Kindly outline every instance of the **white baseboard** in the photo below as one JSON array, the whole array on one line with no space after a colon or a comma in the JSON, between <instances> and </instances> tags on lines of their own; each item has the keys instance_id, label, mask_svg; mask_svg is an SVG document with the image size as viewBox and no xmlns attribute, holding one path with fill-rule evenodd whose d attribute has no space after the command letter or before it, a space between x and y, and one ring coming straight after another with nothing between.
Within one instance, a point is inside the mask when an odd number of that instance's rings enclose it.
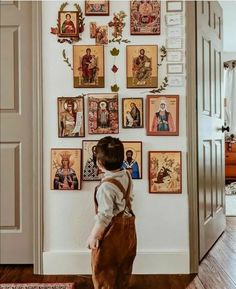
<instances>
[{"instance_id":1,"label":"white baseboard","mask_svg":"<svg viewBox=\"0 0 236 289\"><path fill-rule=\"evenodd\" d=\"M133 274L189 274L189 255L188 251L183 251L176 251L164 252L165 251L153 252L148 251L142 252L138 252L135 260L133 270ZM43 253L43 274L91 274L90 256L90 252L88 251L83 252L79 251L49 251Z\"/></svg>"}]
</instances>

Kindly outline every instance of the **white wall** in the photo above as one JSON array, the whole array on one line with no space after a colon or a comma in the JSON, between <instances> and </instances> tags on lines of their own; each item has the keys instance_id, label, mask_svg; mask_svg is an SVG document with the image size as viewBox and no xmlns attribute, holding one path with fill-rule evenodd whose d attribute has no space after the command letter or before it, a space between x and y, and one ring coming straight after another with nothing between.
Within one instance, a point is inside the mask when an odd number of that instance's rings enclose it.
<instances>
[{"instance_id":1,"label":"white wall","mask_svg":"<svg viewBox=\"0 0 236 289\"><path fill-rule=\"evenodd\" d=\"M110 92L110 86L113 82L113 76L110 70L114 60L108 51L114 47L119 48L121 53L118 57L118 63L117 82L120 87L119 96L120 105L122 97L141 97L145 99L149 89L126 89L126 73L125 44L109 45L105 47L105 89L73 89L73 77L72 72L67 65L63 62L62 51L65 47L68 56L72 62L72 46L68 44L59 44L55 35L50 34L50 27L55 26L59 8L62 2L52 1L44 1L43 6L43 58L44 144L44 252L43 258L44 268L44 274L65 274L90 273L90 253L87 249L85 243L93 224L94 213L93 204L93 192L96 182L83 182L81 191L56 191L50 190L50 148L82 148L82 139L100 139L100 135L88 135L86 126L86 138L57 138L57 96L75 96L83 93L100 92ZM189 273L188 216L187 175L186 168L186 96L185 87L181 88L168 88L163 94L180 94L180 135L176 137L160 137L146 136L145 129L126 130L121 128L121 111L120 115L120 132L118 136L121 140L141 140L143 144L143 179L134 181L135 201L134 208L137 218L138 248L138 255L135 261L134 273ZM147 154L148 150L179 150L183 152L183 194L169 194L161 195L148 193L148 185ZM165 2L162 2L161 36L129 36L129 1L115 1L110 4L110 16L104 17L85 17L85 30L82 36L83 40L78 44L94 44L94 39L89 39L89 21L96 21L101 24L110 21L114 12L122 10L126 11L128 15L123 37L131 39L131 44L150 44L165 45L165 25L164 16L166 12ZM166 74L166 66L162 65L159 72L159 84ZM87 100L85 95L85 119L87 116ZM73 9L72 5L67 7Z\"/></svg>"},{"instance_id":2,"label":"white wall","mask_svg":"<svg viewBox=\"0 0 236 289\"><path fill-rule=\"evenodd\" d=\"M236 38L235 34L236 28L236 16L235 18L236 10L236 1L219 1L221 6L223 9L223 39L224 45L223 43L224 51L227 52L236 52Z\"/></svg>"}]
</instances>

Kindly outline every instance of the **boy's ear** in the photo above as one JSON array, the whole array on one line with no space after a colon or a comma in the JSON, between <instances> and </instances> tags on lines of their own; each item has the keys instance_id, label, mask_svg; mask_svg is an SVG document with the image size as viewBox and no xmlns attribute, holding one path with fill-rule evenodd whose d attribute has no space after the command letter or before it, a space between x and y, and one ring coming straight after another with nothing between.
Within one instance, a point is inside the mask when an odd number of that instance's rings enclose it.
<instances>
[{"instance_id":1,"label":"boy's ear","mask_svg":"<svg viewBox=\"0 0 236 289\"><path fill-rule=\"evenodd\" d=\"M98 168L99 167L101 170L103 167L99 161L100 160L96 160L96 164Z\"/></svg>"}]
</instances>

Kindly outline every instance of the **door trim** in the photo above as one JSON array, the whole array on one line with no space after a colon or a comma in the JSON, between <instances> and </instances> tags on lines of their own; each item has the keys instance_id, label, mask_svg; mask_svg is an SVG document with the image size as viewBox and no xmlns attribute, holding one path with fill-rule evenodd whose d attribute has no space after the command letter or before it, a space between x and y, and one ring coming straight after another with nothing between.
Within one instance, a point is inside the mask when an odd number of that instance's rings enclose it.
<instances>
[{"instance_id":1,"label":"door trim","mask_svg":"<svg viewBox=\"0 0 236 289\"><path fill-rule=\"evenodd\" d=\"M187 95L187 138L188 142L187 145L188 149L187 158L187 164L188 180L189 209L189 237L190 259L190 273L198 273L199 259L199 235L198 204L198 167L197 131L197 85L196 62L196 1L185 1L186 9L186 42L188 46L186 50L186 67L187 81L186 85Z\"/></svg>"},{"instance_id":2,"label":"door trim","mask_svg":"<svg viewBox=\"0 0 236 289\"><path fill-rule=\"evenodd\" d=\"M34 274L43 274L43 263L42 259L43 253L43 102L42 69L42 1L32 1L32 49L33 65L32 69L33 73L33 252Z\"/></svg>"}]
</instances>

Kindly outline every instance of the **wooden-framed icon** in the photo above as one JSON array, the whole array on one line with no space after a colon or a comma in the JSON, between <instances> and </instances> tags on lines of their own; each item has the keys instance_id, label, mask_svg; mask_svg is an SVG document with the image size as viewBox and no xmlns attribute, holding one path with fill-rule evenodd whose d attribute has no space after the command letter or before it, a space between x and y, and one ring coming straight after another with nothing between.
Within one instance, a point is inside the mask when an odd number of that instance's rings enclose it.
<instances>
[{"instance_id":1,"label":"wooden-framed icon","mask_svg":"<svg viewBox=\"0 0 236 289\"><path fill-rule=\"evenodd\" d=\"M84 97L80 96L76 97L60 97L57 99L58 107L58 137L83 137L85 136L84 105Z\"/></svg>"},{"instance_id":2,"label":"wooden-framed icon","mask_svg":"<svg viewBox=\"0 0 236 289\"><path fill-rule=\"evenodd\" d=\"M71 38L75 37L79 37L79 30L78 25L79 19L78 21L79 14L78 16L78 11L59 11L58 14L58 25L59 29L58 34L59 37L71 37Z\"/></svg>"},{"instance_id":3,"label":"wooden-framed icon","mask_svg":"<svg viewBox=\"0 0 236 289\"><path fill-rule=\"evenodd\" d=\"M74 88L103 88L105 84L104 61L104 45L73 45L73 70Z\"/></svg>"},{"instance_id":4,"label":"wooden-framed icon","mask_svg":"<svg viewBox=\"0 0 236 289\"><path fill-rule=\"evenodd\" d=\"M119 132L118 97L118 93L96 93L92 94L88 94L88 134L118 134Z\"/></svg>"},{"instance_id":5,"label":"wooden-framed icon","mask_svg":"<svg viewBox=\"0 0 236 289\"><path fill-rule=\"evenodd\" d=\"M130 3L130 34L133 35L160 35L161 29L161 1L155 0L149 1L135 0L131 0Z\"/></svg>"},{"instance_id":6,"label":"wooden-framed icon","mask_svg":"<svg viewBox=\"0 0 236 289\"><path fill-rule=\"evenodd\" d=\"M100 26L96 26L96 33L95 38L97 46L98 45L104 45L108 44L108 26L106 25L102 25Z\"/></svg>"},{"instance_id":7,"label":"wooden-framed icon","mask_svg":"<svg viewBox=\"0 0 236 289\"><path fill-rule=\"evenodd\" d=\"M82 145L82 159L83 177L83 181L100 181L104 174L98 167L96 163L96 153L95 153L97 142L98 144L98 140L83 140Z\"/></svg>"},{"instance_id":8,"label":"wooden-framed icon","mask_svg":"<svg viewBox=\"0 0 236 289\"><path fill-rule=\"evenodd\" d=\"M131 175L132 179L142 179L142 142L138 141L122 141L122 142L124 146L124 158L123 165L122 167L129 171Z\"/></svg>"},{"instance_id":9,"label":"wooden-framed icon","mask_svg":"<svg viewBox=\"0 0 236 289\"><path fill-rule=\"evenodd\" d=\"M81 173L82 151L81 149L67 148L52 148L51 151L51 190L81 190Z\"/></svg>"},{"instance_id":10,"label":"wooden-framed icon","mask_svg":"<svg viewBox=\"0 0 236 289\"><path fill-rule=\"evenodd\" d=\"M109 0L85 0L85 15L88 16L108 16L109 14Z\"/></svg>"},{"instance_id":11,"label":"wooden-framed icon","mask_svg":"<svg viewBox=\"0 0 236 289\"><path fill-rule=\"evenodd\" d=\"M149 193L157 193L164 194L162 193L177 194L182 193L182 155L181 151L148 151L149 175Z\"/></svg>"},{"instance_id":12,"label":"wooden-framed icon","mask_svg":"<svg viewBox=\"0 0 236 289\"><path fill-rule=\"evenodd\" d=\"M96 22L90 22L89 24L90 38L96 38L96 32L97 26Z\"/></svg>"},{"instance_id":13,"label":"wooden-framed icon","mask_svg":"<svg viewBox=\"0 0 236 289\"><path fill-rule=\"evenodd\" d=\"M158 50L158 45L126 45L126 52L127 74L127 88L153 88L157 87L158 72L157 68Z\"/></svg>"},{"instance_id":14,"label":"wooden-framed icon","mask_svg":"<svg viewBox=\"0 0 236 289\"><path fill-rule=\"evenodd\" d=\"M125 128L143 128L144 125L142 124L144 123L143 116L144 115L143 110L143 98L123 98L122 101L122 127Z\"/></svg>"},{"instance_id":15,"label":"wooden-framed icon","mask_svg":"<svg viewBox=\"0 0 236 289\"><path fill-rule=\"evenodd\" d=\"M183 1L175 1L173 0L169 1L167 0L166 3L166 12L182 12L183 10Z\"/></svg>"},{"instance_id":16,"label":"wooden-framed icon","mask_svg":"<svg viewBox=\"0 0 236 289\"><path fill-rule=\"evenodd\" d=\"M175 136L179 135L179 95L147 95L147 118L146 116L147 123L147 135L154 136Z\"/></svg>"}]
</instances>

